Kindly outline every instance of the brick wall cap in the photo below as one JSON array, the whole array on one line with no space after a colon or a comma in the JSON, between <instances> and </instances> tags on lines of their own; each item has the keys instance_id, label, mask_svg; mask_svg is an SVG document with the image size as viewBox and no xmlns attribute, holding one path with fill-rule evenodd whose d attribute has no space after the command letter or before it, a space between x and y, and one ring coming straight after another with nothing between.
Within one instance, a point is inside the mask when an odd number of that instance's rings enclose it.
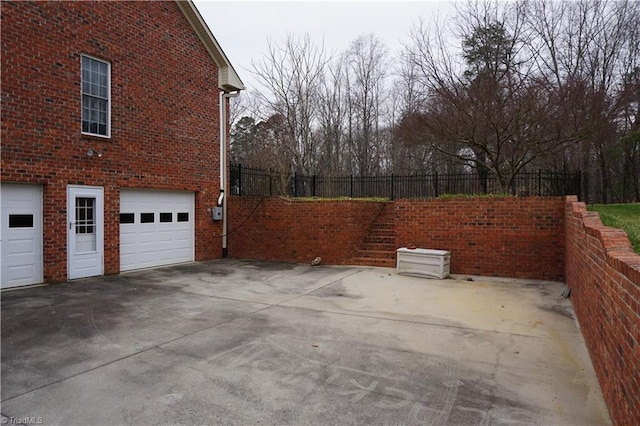
<instances>
[{"instance_id":1,"label":"brick wall cap","mask_svg":"<svg viewBox=\"0 0 640 426\"><path fill-rule=\"evenodd\" d=\"M602 223L598 212L588 211L584 202L577 202L567 201L567 206L570 210L570 214L574 217L580 219L582 228L587 234L596 238L605 254L606 262L613 267L620 270L621 273L637 285L640 285L638 278L640 275L640 254L635 253L626 232L620 229L606 226ZM616 267L616 262L621 262L623 267Z\"/></svg>"}]
</instances>

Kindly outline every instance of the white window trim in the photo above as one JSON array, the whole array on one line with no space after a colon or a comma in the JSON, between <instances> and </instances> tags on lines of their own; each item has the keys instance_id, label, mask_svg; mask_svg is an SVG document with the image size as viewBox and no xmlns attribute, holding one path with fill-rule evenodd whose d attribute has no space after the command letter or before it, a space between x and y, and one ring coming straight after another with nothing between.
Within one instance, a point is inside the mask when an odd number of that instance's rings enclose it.
<instances>
[{"instance_id":1,"label":"white window trim","mask_svg":"<svg viewBox=\"0 0 640 426\"><path fill-rule=\"evenodd\" d=\"M102 59L97 58L91 55L81 54L80 61L80 90L81 108L80 112L81 114L80 126L82 134L91 136L104 138L109 139L111 136L111 63ZM82 87L82 58L84 57L101 62L107 64L107 74L108 72L107 81L107 134L105 135L83 131L82 128L82 107L83 109L82 98L84 94Z\"/></svg>"}]
</instances>

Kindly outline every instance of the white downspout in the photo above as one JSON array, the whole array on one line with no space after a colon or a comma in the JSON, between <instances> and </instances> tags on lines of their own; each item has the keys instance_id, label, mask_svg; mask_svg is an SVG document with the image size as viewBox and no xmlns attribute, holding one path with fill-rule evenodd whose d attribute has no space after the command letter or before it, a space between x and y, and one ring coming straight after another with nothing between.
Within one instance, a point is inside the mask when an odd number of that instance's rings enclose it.
<instances>
[{"instance_id":1,"label":"white downspout","mask_svg":"<svg viewBox=\"0 0 640 426\"><path fill-rule=\"evenodd\" d=\"M227 214L227 197L225 192L226 188L226 164L227 160L226 156L227 136L227 129L226 104L225 99L238 96L240 92L231 93L224 91L220 92L219 102L220 112L219 114L220 122L220 194L218 200L218 205L221 205L223 209L222 219L222 245L223 257L228 257L227 240L227 231L228 227Z\"/></svg>"}]
</instances>

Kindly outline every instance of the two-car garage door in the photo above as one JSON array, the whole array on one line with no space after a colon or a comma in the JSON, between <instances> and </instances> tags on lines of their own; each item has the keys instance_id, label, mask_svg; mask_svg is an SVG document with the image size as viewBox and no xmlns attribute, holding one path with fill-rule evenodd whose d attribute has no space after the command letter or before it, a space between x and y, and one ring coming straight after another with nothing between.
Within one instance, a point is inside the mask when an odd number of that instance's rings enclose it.
<instances>
[{"instance_id":1,"label":"two-car garage door","mask_svg":"<svg viewBox=\"0 0 640 426\"><path fill-rule=\"evenodd\" d=\"M125 271L163 265L194 261L194 193L183 191L164 191L121 189L120 200L120 270Z\"/></svg>"}]
</instances>

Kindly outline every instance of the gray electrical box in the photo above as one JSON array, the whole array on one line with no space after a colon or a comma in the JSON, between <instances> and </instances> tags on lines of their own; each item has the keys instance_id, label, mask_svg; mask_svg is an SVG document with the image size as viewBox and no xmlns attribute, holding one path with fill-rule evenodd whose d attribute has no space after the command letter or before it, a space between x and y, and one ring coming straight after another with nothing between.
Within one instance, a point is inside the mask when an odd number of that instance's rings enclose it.
<instances>
[{"instance_id":1,"label":"gray electrical box","mask_svg":"<svg viewBox=\"0 0 640 426\"><path fill-rule=\"evenodd\" d=\"M223 212L223 211L222 207L214 207L212 211L213 220L216 221L222 220Z\"/></svg>"}]
</instances>

